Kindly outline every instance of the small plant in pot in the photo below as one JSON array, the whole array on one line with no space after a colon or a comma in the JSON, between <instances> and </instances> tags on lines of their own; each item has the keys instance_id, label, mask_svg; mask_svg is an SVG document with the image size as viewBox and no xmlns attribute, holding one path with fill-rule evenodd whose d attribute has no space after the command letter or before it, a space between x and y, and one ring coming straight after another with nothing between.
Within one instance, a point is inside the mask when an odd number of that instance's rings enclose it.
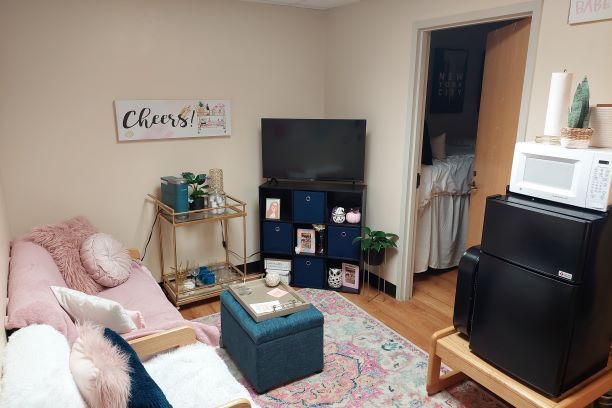
<instances>
[{"instance_id":1,"label":"small plant in pot","mask_svg":"<svg viewBox=\"0 0 612 408\"><path fill-rule=\"evenodd\" d=\"M360 242L361 250L366 253L365 255L365 259L368 264L375 266L380 265L384 262L385 254L385 250L388 248L397 248L396 242L399 238L398 235L391 233L387 233L383 231L372 230L368 227L364 227L364 236L354 238L353 244Z\"/></svg>"},{"instance_id":2,"label":"small plant in pot","mask_svg":"<svg viewBox=\"0 0 612 408\"><path fill-rule=\"evenodd\" d=\"M208 185L206 185L206 174L200 174L196 175L191 172L184 172L180 174L187 182L190 188L189 201L189 207L191 211L196 210L200 210L205 208L205 196L207 196L206 188L208 188Z\"/></svg>"},{"instance_id":3,"label":"small plant in pot","mask_svg":"<svg viewBox=\"0 0 612 408\"><path fill-rule=\"evenodd\" d=\"M593 129L589 128L589 118L590 114L589 101L589 84L586 76L577 87L571 107L568 116L568 127L561 128L561 136L560 141L562 146L568 148L588 148L593 133Z\"/></svg>"}]
</instances>

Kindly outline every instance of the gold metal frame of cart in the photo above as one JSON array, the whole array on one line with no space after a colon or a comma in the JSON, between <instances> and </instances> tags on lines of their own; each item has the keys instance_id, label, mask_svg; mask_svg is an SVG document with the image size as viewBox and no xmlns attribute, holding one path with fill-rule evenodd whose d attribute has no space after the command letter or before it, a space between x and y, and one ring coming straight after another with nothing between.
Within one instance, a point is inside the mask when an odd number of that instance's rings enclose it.
<instances>
[{"instance_id":1,"label":"gold metal frame of cart","mask_svg":"<svg viewBox=\"0 0 612 408\"><path fill-rule=\"evenodd\" d=\"M226 194L226 206L183 212L175 212L173 208L163 203L155 196L148 193L148 197L156 204L156 217L159 222L158 232L162 281L163 286L168 296L175 306L179 306L219 295L229 284L241 281L245 283L247 276L246 236L246 203ZM223 223L223 230L226 242L225 251L225 261L206 266L212 269L220 267L233 272L232 276L221 279L216 275L214 284L198 286L193 289L183 289L183 283L186 278L186 274L179 270L180 266L177 257L177 248L176 229L182 227L198 224L227 220L234 218L242 218L243 240L243 246L242 255L230 249L228 235L228 222ZM174 267L170 267L171 271L167 272L164 260L162 221L166 222L171 228ZM242 262L244 271L240 270L231 260L232 256ZM220 209L224 210L224 214L213 214Z\"/></svg>"}]
</instances>

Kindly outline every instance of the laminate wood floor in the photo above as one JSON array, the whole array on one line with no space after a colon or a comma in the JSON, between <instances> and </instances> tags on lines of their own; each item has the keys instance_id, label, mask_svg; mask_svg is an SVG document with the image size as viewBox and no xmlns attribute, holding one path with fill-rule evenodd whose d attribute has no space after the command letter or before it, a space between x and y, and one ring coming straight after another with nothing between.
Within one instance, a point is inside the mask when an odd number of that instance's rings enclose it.
<instances>
[{"instance_id":1,"label":"laminate wood floor","mask_svg":"<svg viewBox=\"0 0 612 408\"><path fill-rule=\"evenodd\" d=\"M378 294L375 288L364 288L360 294L341 294L346 298L424 350L428 350L430 337L434 332L451 325L454 304L457 269L444 272L430 272L415 275L413 296L409 301L400 302L382 292ZM185 319L192 320L200 317L219 312L220 304L218 297L183 307L179 310Z\"/></svg>"}]
</instances>

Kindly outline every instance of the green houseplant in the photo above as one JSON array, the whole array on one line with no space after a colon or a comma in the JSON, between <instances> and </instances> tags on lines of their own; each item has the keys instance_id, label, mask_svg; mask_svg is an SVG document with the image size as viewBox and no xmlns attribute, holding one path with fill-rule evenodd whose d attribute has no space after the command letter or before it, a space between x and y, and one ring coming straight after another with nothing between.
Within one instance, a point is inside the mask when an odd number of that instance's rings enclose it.
<instances>
[{"instance_id":1,"label":"green houseplant","mask_svg":"<svg viewBox=\"0 0 612 408\"><path fill-rule=\"evenodd\" d=\"M586 75L583 80L578 85L568 115L568 126L561 129L561 136L560 141L562 146L568 148L588 148L593 133L593 129L589 128L589 118L590 114L589 101L590 94L588 81Z\"/></svg>"},{"instance_id":2,"label":"green houseplant","mask_svg":"<svg viewBox=\"0 0 612 408\"><path fill-rule=\"evenodd\" d=\"M384 260L385 250L388 248L397 248L396 242L399 238L398 235L381 231L373 230L368 227L363 227L364 236L357 237L352 240L353 245L360 241L361 250L366 253L366 261L368 264L376 266L382 264Z\"/></svg>"},{"instance_id":3,"label":"green houseplant","mask_svg":"<svg viewBox=\"0 0 612 408\"><path fill-rule=\"evenodd\" d=\"M190 210L200 210L205 208L204 198L207 194L206 188L209 186L205 184L207 179L206 174L195 174L191 172L184 172L180 175L188 182L190 189L189 200L189 204Z\"/></svg>"}]
</instances>

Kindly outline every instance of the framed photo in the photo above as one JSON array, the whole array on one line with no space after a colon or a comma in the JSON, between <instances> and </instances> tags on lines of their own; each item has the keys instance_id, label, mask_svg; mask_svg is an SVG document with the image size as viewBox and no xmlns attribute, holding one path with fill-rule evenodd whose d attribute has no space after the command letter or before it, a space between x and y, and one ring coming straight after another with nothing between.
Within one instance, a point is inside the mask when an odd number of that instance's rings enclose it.
<instances>
[{"instance_id":1,"label":"framed photo","mask_svg":"<svg viewBox=\"0 0 612 408\"><path fill-rule=\"evenodd\" d=\"M315 229L297 229L297 246L299 253L315 253Z\"/></svg>"},{"instance_id":2,"label":"framed photo","mask_svg":"<svg viewBox=\"0 0 612 408\"><path fill-rule=\"evenodd\" d=\"M468 51L459 49L436 48L434 55L432 80L431 84L430 105L430 113L462 113L463 107L466 78L466 71L468 56Z\"/></svg>"},{"instance_id":3,"label":"framed photo","mask_svg":"<svg viewBox=\"0 0 612 408\"><path fill-rule=\"evenodd\" d=\"M342 263L342 285L349 288L358 289L359 287L359 266L347 263Z\"/></svg>"},{"instance_id":4,"label":"framed photo","mask_svg":"<svg viewBox=\"0 0 612 408\"><path fill-rule=\"evenodd\" d=\"M281 203L279 198L266 198L266 207L265 218L268 219L276 219L276 220L280 219L280 212L281 206L280 208Z\"/></svg>"}]
</instances>

